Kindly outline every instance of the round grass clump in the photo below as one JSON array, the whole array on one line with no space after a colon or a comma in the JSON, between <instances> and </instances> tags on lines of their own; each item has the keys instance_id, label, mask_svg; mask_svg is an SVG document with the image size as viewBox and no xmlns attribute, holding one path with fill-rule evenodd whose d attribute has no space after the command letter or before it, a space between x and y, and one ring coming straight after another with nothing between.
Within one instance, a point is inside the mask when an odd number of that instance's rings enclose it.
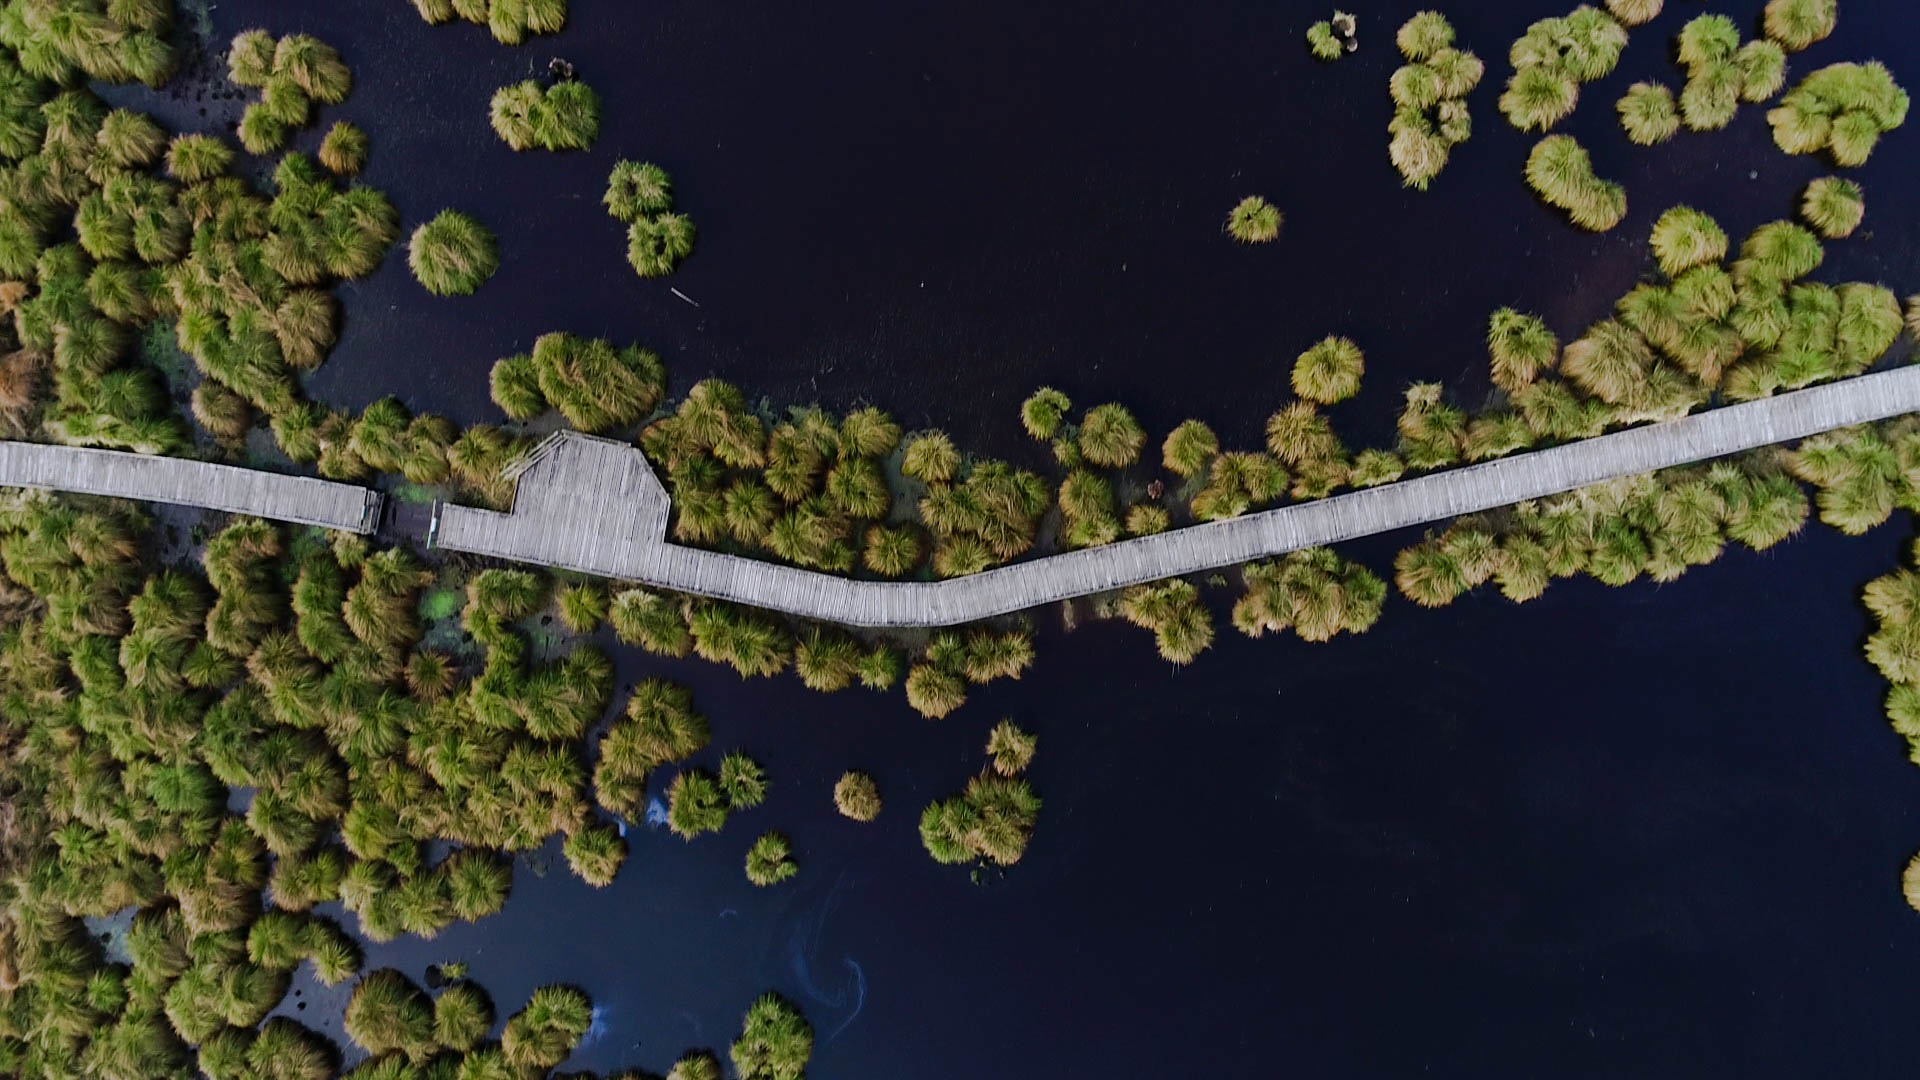
<instances>
[{"instance_id":1,"label":"round grass clump","mask_svg":"<svg viewBox=\"0 0 1920 1080\"><path fill-rule=\"evenodd\" d=\"M791 843L782 833L768 832L756 839L747 853L745 866L747 879L757 887L768 887L790 879L797 874L798 868L792 857Z\"/></svg>"},{"instance_id":2,"label":"round grass clump","mask_svg":"<svg viewBox=\"0 0 1920 1080\"><path fill-rule=\"evenodd\" d=\"M1501 308L1490 317L1486 338L1493 382L1509 393L1515 393L1535 380L1541 372L1553 368L1558 356L1558 341L1544 322L1536 316L1521 313L1511 308Z\"/></svg>"},{"instance_id":3,"label":"round grass clump","mask_svg":"<svg viewBox=\"0 0 1920 1080\"><path fill-rule=\"evenodd\" d=\"M1764 9L1763 26L1766 36L1788 50L1799 51L1829 36L1836 27L1838 0L1769 0Z\"/></svg>"},{"instance_id":4,"label":"round grass clump","mask_svg":"<svg viewBox=\"0 0 1920 1080\"><path fill-rule=\"evenodd\" d=\"M1218 439L1210 427L1198 420L1188 420L1175 427L1163 441L1162 454L1165 467L1183 477L1193 477L1205 471L1219 451Z\"/></svg>"},{"instance_id":5,"label":"round grass clump","mask_svg":"<svg viewBox=\"0 0 1920 1080\"><path fill-rule=\"evenodd\" d=\"M1250 195L1235 205L1229 213L1225 227L1228 234L1241 243L1267 243L1278 237L1283 220L1281 212L1263 197Z\"/></svg>"},{"instance_id":6,"label":"round grass clump","mask_svg":"<svg viewBox=\"0 0 1920 1080\"><path fill-rule=\"evenodd\" d=\"M243 31L232 39L228 53L229 77L235 85L257 88L263 86L274 69L275 42L271 34L263 29L256 28Z\"/></svg>"},{"instance_id":7,"label":"round grass clump","mask_svg":"<svg viewBox=\"0 0 1920 1080\"><path fill-rule=\"evenodd\" d=\"M563 854L574 873L591 886L604 887L611 884L627 854L626 841L613 827L595 819L570 834L563 843Z\"/></svg>"},{"instance_id":8,"label":"round grass clump","mask_svg":"<svg viewBox=\"0 0 1920 1080\"><path fill-rule=\"evenodd\" d=\"M398 970L381 969L364 976L354 989L345 1011L344 1031L356 1044L373 1055L399 1050L418 1061L431 1053L436 1045L434 1035L434 1011L428 998Z\"/></svg>"},{"instance_id":9,"label":"round grass clump","mask_svg":"<svg viewBox=\"0 0 1920 1080\"><path fill-rule=\"evenodd\" d=\"M1051 387L1042 387L1026 398L1021 407L1022 425L1031 437L1044 441L1053 439L1059 432L1062 421L1071 407L1071 400L1062 392Z\"/></svg>"},{"instance_id":10,"label":"round grass clump","mask_svg":"<svg viewBox=\"0 0 1920 1080\"><path fill-rule=\"evenodd\" d=\"M347 121L342 120L335 123L323 138L317 154L318 161L326 168L337 175L348 176L357 175L364 166L370 142L364 131Z\"/></svg>"},{"instance_id":11,"label":"round grass clump","mask_svg":"<svg viewBox=\"0 0 1920 1080\"><path fill-rule=\"evenodd\" d=\"M570 986L548 985L535 989L524 1008L510 1017L503 1028L500 1050L508 1063L523 1068L550 1069L564 1061L591 1025L593 1008L586 994Z\"/></svg>"},{"instance_id":12,"label":"round grass clump","mask_svg":"<svg viewBox=\"0 0 1920 1080\"><path fill-rule=\"evenodd\" d=\"M1542 139L1530 153L1526 168L1527 182L1544 201L1567 212L1574 224L1592 231L1605 231L1617 225L1626 214L1625 190L1617 183L1601 180L1594 176L1587 151L1570 136L1554 135Z\"/></svg>"},{"instance_id":13,"label":"round grass clump","mask_svg":"<svg viewBox=\"0 0 1920 1080\"><path fill-rule=\"evenodd\" d=\"M1722 14L1703 14L1692 19L1683 26L1676 43L1676 56L1680 63L1694 74L1709 65L1731 60L1740 46L1740 32L1732 19Z\"/></svg>"},{"instance_id":14,"label":"round grass clump","mask_svg":"<svg viewBox=\"0 0 1920 1080\"><path fill-rule=\"evenodd\" d=\"M234 157L230 148L217 137L201 134L177 135L168 146L166 165L169 175L185 183L193 183L214 178L226 172Z\"/></svg>"},{"instance_id":15,"label":"round grass clump","mask_svg":"<svg viewBox=\"0 0 1920 1080\"><path fill-rule=\"evenodd\" d=\"M882 803L875 781L865 773L848 771L837 781L833 790L834 803L839 813L848 818L860 822L872 822L881 810Z\"/></svg>"},{"instance_id":16,"label":"round grass clump","mask_svg":"<svg viewBox=\"0 0 1920 1080\"><path fill-rule=\"evenodd\" d=\"M1129 410L1117 403L1108 403L1089 409L1082 419L1078 436L1078 446L1081 454L1088 463L1105 468L1120 468L1133 464L1145 442L1145 434Z\"/></svg>"},{"instance_id":17,"label":"round grass clump","mask_svg":"<svg viewBox=\"0 0 1920 1080\"><path fill-rule=\"evenodd\" d=\"M417 281L431 293L438 296L469 295L494 274L498 264L496 240L478 220L448 208L413 232L409 246L409 265Z\"/></svg>"},{"instance_id":18,"label":"round grass clump","mask_svg":"<svg viewBox=\"0 0 1920 1080\"><path fill-rule=\"evenodd\" d=\"M1325 62L1338 61L1345 53L1345 47L1335 35L1330 21L1322 20L1310 25L1306 33L1307 40L1311 54L1315 59Z\"/></svg>"},{"instance_id":19,"label":"round grass clump","mask_svg":"<svg viewBox=\"0 0 1920 1080\"><path fill-rule=\"evenodd\" d=\"M1844 238L1851 235L1863 220L1865 211L1863 194L1859 186L1851 181L1835 177L1824 177L1811 182L1803 195L1801 206L1802 217L1825 237L1831 239Z\"/></svg>"},{"instance_id":20,"label":"round grass clump","mask_svg":"<svg viewBox=\"0 0 1920 1080\"><path fill-rule=\"evenodd\" d=\"M612 217L630 224L646 216L672 210L672 189L670 177L665 170L651 163L622 160L615 164L609 176L608 185L603 197L603 203Z\"/></svg>"},{"instance_id":21,"label":"round grass clump","mask_svg":"<svg viewBox=\"0 0 1920 1080\"><path fill-rule=\"evenodd\" d=\"M1690 130L1699 131L1721 130L1731 123L1738 110L1742 85L1742 73L1732 60L1719 60L1706 65L1692 76L1683 87L1679 100L1682 120Z\"/></svg>"},{"instance_id":22,"label":"round grass clump","mask_svg":"<svg viewBox=\"0 0 1920 1080\"><path fill-rule=\"evenodd\" d=\"M1012 776L1024 772L1031 762L1037 748L1037 737L1015 725L1009 720L1003 720L990 731L985 750L992 760L992 768L1002 776Z\"/></svg>"},{"instance_id":23,"label":"round grass clump","mask_svg":"<svg viewBox=\"0 0 1920 1080\"><path fill-rule=\"evenodd\" d=\"M1771 41L1757 40L1743 45L1733 59L1741 75L1740 100L1749 103L1760 103L1772 98L1784 85L1786 70L1786 55L1780 45Z\"/></svg>"},{"instance_id":24,"label":"round grass clump","mask_svg":"<svg viewBox=\"0 0 1920 1080\"><path fill-rule=\"evenodd\" d=\"M1550 129L1574 111L1579 99L1578 83L1559 69L1545 65L1519 68L1510 79L1498 102L1498 107L1513 126L1523 131L1544 131Z\"/></svg>"},{"instance_id":25,"label":"round grass clump","mask_svg":"<svg viewBox=\"0 0 1920 1080\"><path fill-rule=\"evenodd\" d=\"M1350 339L1339 336L1329 336L1299 355L1293 368L1291 381L1295 393L1308 400L1330 405L1345 400L1358 392L1364 369L1364 356L1361 349Z\"/></svg>"},{"instance_id":26,"label":"round grass clump","mask_svg":"<svg viewBox=\"0 0 1920 1080\"><path fill-rule=\"evenodd\" d=\"M495 1017L492 1004L483 990L470 982L462 981L443 989L434 1002L434 1039L441 1047L460 1053L470 1050L481 1042L491 1029Z\"/></svg>"},{"instance_id":27,"label":"round grass clump","mask_svg":"<svg viewBox=\"0 0 1920 1080\"><path fill-rule=\"evenodd\" d=\"M1439 12L1427 10L1418 12L1407 20L1396 33L1396 45L1408 60L1416 62L1423 61L1453 44L1455 32L1448 20Z\"/></svg>"},{"instance_id":28,"label":"round grass clump","mask_svg":"<svg viewBox=\"0 0 1920 1080\"><path fill-rule=\"evenodd\" d=\"M1616 105L1622 126L1630 141L1643 146L1655 145L1666 141L1679 131L1681 121L1674 97L1669 87L1656 83L1639 82L1632 85Z\"/></svg>"},{"instance_id":29,"label":"round grass clump","mask_svg":"<svg viewBox=\"0 0 1920 1080\"><path fill-rule=\"evenodd\" d=\"M776 995L768 994L756 1001L744 1016L742 1034L731 1045L729 1053L739 1080L800 1080L811 1055L814 1038L811 1027L796 1009Z\"/></svg>"},{"instance_id":30,"label":"round grass clump","mask_svg":"<svg viewBox=\"0 0 1920 1080\"><path fill-rule=\"evenodd\" d=\"M1651 246L1663 273L1670 277L1679 277L1682 272L1692 268L1718 262L1725 258L1729 243L1727 235L1711 217L1691 207L1677 206L1665 212L1657 221L1652 231Z\"/></svg>"},{"instance_id":31,"label":"round grass clump","mask_svg":"<svg viewBox=\"0 0 1920 1080\"><path fill-rule=\"evenodd\" d=\"M351 89L351 72L336 50L311 35L297 33L281 38L274 49L273 74L287 77L315 102L331 105L344 101Z\"/></svg>"},{"instance_id":32,"label":"round grass clump","mask_svg":"<svg viewBox=\"0 0 1920 1080\"><path fill-rule=\"evenodd\" d=\"M1649 22L1660 14L1664 5L1664 0L1606 0L1607 10L1625 26L1637 26Z\"/></svg>"},{"instance_id":33,"label":"round grass clump","mask_svg":"<svg viewBox=\"0 0 1920 1080\"><path fill-rule=\"evenodd\" d=\"M895 578L903 577L912 572L921 562L923 550L919 534L909 526L892 527L874 525L867 530L862 560L871 571L884 577Z\"/></svg>"},{"instance_id":34,"label":"round grass clump","mask_svg":"<svg viewBox=\"0 0 1920 1080\"><path fill-rule=\"evenodd\" d=\"M648 278L664 276L672 272L693 250L695 231L692 220L683 214L663 213L636 220L630 224L628 236L628 262L640 276Z\"/></svg>"}]
</instances>

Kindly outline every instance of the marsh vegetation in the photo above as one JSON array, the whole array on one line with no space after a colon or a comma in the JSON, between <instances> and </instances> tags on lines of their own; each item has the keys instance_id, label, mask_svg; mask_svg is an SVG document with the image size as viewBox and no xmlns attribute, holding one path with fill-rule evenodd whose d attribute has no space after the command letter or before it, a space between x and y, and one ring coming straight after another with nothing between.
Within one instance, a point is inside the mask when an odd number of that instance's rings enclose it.
<instances>
[{"instance_id":1,"label":"marsh vegetation","mask_svg":"<svg viewBox=\"0 0 1920 1080\"><path fill-rule=\"evenodd\" d=\"M447 208L414 230L410 240L408 252L409 266L420 285L436 296L455 296L471 294L493 274L498 266L497 243L492 233L474 217Z\"/></svg>"},{"instance_id":2,"label":"marsh vegetation","mask_svg":"<svg viewBox=\"0 0 1920 1080\"><path fill-rule=\"evenodd\" d=\"M490 124L498 137L514 150L543 149L551 151L586 150L599 135L600 103L597 93L585 83L569 79L551 83L544 87L537 81L529 80L499 88L493 95L489 107Z\"/></svg>"}]
</instances>

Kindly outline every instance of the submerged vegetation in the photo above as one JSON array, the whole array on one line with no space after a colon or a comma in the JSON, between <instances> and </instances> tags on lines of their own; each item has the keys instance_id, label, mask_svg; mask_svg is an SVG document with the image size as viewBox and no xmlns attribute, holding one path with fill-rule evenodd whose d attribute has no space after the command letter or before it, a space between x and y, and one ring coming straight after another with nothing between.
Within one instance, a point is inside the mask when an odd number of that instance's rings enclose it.
<instances>
[{"instance_id":1,"label":"submerged vegetation","mask_svg":"<svg viewBox=\"0 0 1920 1080\"><path fill-rule=\"evenodd\" d=\"M1396 110L1390 125L1389 157L1409 187L1424 191L1445 165L1452 148L1471 136L1471 119L1465 99L1484 75L1484 64L1471 52L1453 48L1454 29L1439 12L1423 11L1414 15L1400 29L1395 40L1408 63L1393 72L1388 88Z\"/></svg>"},{"instance_id":2,"label":"submerged vegetation","mask_svg":"<svg viewBox=\"0 0 1920 1080\"><path fill-rule=\"evenodd\" d=\"M417 281L435 296L469 295L494 274L498 266L497 245L492 233L476 219L448 208L415 229L411 237L408 253L409 265Z\"/></svg>"},{"instance_id":3,"label":"submerged vegetation","mask_svg":"<svg viewBox=\"0 0 1920 1080\"><path fill-rule=\"evenodd\" d=\"M532 79L500 88L492 96L489 112L491 126L498 137L514 150L543 149L551 151L586 150L598 135L600 115L599 96L587 84L569 79L553 83L544 88Z\"/></svg>"}]
</instances>

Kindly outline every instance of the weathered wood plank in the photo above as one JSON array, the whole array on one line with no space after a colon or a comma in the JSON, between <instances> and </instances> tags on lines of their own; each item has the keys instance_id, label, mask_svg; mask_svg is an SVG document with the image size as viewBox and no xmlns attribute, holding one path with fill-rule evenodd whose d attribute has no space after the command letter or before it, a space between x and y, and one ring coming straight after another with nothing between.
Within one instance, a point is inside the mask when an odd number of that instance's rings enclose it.
<instances>
[{"instance_id":1,"label":"weathered wood plank","mask_svg":"<svg viewBox=\"0 0 1920 1080\"><path fill-rule=\"evenodd\" d=\"M192 506L359 533L371 533L378 526L382 496L370 488L201 461L98 449L19 442L0 442L0 487L36 488Z\"/></svg>"},{"instance_id":2,"label":"weathered wood plank","mask_svg":"<svg viewBox=\"0 0 1920 1080\"><path fill-rule=\"evenodd\" d=\"M1090 549L1058 554L941 582L869 582L667 543L668 498L639 450L626 444L563 433L520 476L514 511L506 514L454 505L436 507L436 546L630 581L855 626L941 626L968 622L1111 589L1199 572L1540 498L1611 479L1712 459L1841 427L1920 411L1920 366L1910 366L1390 484Z\"/></svg>"}]
</instances>

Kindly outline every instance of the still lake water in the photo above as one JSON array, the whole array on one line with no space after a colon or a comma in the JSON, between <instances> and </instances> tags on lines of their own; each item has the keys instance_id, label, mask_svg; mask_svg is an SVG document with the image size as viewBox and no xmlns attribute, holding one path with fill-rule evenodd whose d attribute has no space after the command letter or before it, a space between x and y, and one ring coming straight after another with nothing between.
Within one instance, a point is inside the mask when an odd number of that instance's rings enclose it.
<instances>
[{"instance_id":1,"label":"still lake water","mask_svg":"<svg viewBox=\"0 0 1920 1080\"><path fill-rule=\"evenodd\" d=\"M1880 683L1861 658L1860 585L1896 562L1912 528L1904 518L1858 540L1820 528L1770 555L1735 554L1668 587L1560 583L1525 609L1483 596L1432 613L1395 599L1372 634L1323 646L1225 633L1190 670L1168 669L1141 631L1039 617L1040 661L1023 681L986 688L945 722L919 720L897 695L812 695L791 678L750 684L709 666L621 654L622 685L655 674L692 685L721 750L743 746L771 770L770 802L694 845L636 827L631 859L611 889L584 887L550 848L545 877L523 868L504 913L437 938L369 948L373 966L464 960L506 1014L544 981L588 989L604 1021L569 1066L662 1070L687 1047L725 1048L748 1001L770 988L803 1005L821 1040L811 1074L823 1078L1199 1076L1882 1076L1907 1071L1920 922L1899 899L1898 869L1920 841L1920 779L1879 714ZM1570 337L1649 269L1644 237L1663 208L1684 201L1715 214L1735 237L1790 210L1822 162L1778 154L1754 105L1726 131L1637 150L1619 133L1611 103L1638 78L1680 84L1667 43L1695 11L1727 11L1752 33L1760 1L1671 4L1565 126L1630 193L1628 221L1603 237L1577 233L1524 189L1525 137L1496 112L1506 46L1553 2L1457 5L1447 14L1491 70L1472 100L1478 130L1427 194L1403 192L1385 157L1392 30L1418 5L1392 0L1365 8L1359 55L1325 68L1307 60L1301 36L1318 2L713 4L573 0L565 34L506 49L472 26L427 27L397 0L254 1L212 9L215 41L249 25L319 33L355 66L356 93L340 110L374 137L366 180L389 191L410 227L446 205L476 213L500 234L502 271L471 298L428 300L395 255L372 279L343 290L347 327L312 393L353 407L388 393L465 422L490 418L487 367L554 328L644 342L664 354L678 390L711 373L775 401L870 402L978 448L1043 461L1017 433L1016 402L1040 382L1132 405L1155 432L1198 414L1232 443L1255 446L1297 351L1327 332L1350 333L1369 351L1367 390L1333 414L1350 439L1384 441L1406 380L1443 378L1469 406L1486 392L1481 326L1502 303L1537 311ZM979 768L985 729L1008 715L1041 735L1034 780L1047 802L1029 857L1002 881L978 887L920 852L913 820ZM1920 290L1920 212L1900 202L1920 164L1912 123L1855 173L1868 192L1869 222L1816 276ZM671 280L698 309L627 270L621 232L597 201L617 157L661 162L700 229L698 251ZM487 96L564 55L605 100L601 139L584 155L512 154L487 128ZM1827 62L1877 56L1920 84L1908 4L1848 0L1836 36L1791 60L1790 81ZM1245 250L1218 234L1226 208L1256 191L1288 213L1280 242ZM795 838L802 876L758 891L740 873L748 842L769 827ZM889 806L875 827L840 821L827 791L848 766L876 774ZM160 111L178 119L235 117L237 106L187 93ZM288 1012L336 1023L342 997L306 986ZM1380 571L1406 536L1354 545Z\"/></svg>"}]
</instances>

